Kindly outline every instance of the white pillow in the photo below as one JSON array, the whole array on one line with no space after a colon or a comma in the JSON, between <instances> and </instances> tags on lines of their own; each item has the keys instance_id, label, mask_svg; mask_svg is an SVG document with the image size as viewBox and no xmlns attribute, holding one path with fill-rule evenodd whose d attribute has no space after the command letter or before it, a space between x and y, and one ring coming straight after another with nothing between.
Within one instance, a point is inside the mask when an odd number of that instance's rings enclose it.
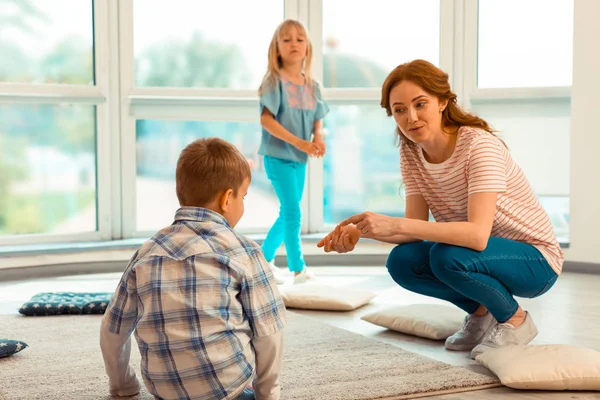
<instances>
[{"instance_id":1,"label":"white pillow","mask_svg":"<svg viewBox=\"0 0 600 400\"><path fill-rule=\"evenodd\" d=\"M375 293L363 290L340 287L336 287L310 283L279 287L285 306L289 308L337 311L350 311L369 303L376 295Z\"/></svg>"},{"instance_id":2,"label":"white pillow","mask_svg":"<svg viewBox=\"0 0 600 400\"><path fill-rule=\"evenodd\" d=\"M504 385L516 389L551 390L600 390L600 352L590 349L569 345L555 344L553 345L516 345L490 349L477 356L476 360L495 373Z\"/></svg>"},{"instance_id":3,"label":"white pillow","mask_svg":"<svg viewBox=\"0 0 600 400\"><path fill-rule=\"evenodd\" d=\"M397 306L385 309L364 315L361 319L374 324L380 326L407 334L437 340L444 340L459 330L466 315L464 311L456 307L433 304L413 304L404 306Z\"/></svg>"}]
</instances>

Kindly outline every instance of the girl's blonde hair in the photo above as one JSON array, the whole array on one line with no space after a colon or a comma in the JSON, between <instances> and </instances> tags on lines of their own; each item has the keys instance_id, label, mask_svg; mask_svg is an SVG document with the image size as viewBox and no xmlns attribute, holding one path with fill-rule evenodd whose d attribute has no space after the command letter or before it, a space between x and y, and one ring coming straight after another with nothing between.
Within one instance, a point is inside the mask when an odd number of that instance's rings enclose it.
<instances>
[{"instance_id":1,"label":"girl's blonde hair","mask_svg":"<svg viewBox=\"0 0 600 400\"><path fill-rule=\"evenodd\" d=\"M312 45L306 28L300 21L292 19L286 19L276 29L272 38L268 51L268 66L267 71L262 81L258 91L259 95L264 91L270 90L275 84L280 75L280 71L283 65L281 57L279 54L278 43L289 30L291 28L295 28L300 35L304 36L307 43L307 52L303 66L303 71L307 83L310 84L312 80L311 74L312 52Z\"/></svg>"}]
</instances>

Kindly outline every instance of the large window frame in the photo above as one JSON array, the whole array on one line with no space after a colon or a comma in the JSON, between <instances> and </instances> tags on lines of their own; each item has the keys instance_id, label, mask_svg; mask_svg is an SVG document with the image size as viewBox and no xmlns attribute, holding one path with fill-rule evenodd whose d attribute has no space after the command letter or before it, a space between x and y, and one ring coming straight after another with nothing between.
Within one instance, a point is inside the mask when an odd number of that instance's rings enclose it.
<instances>
[{"instance_id":1,"label":"large window frame","mask_svg":"<svg viewBox=\"0 0 600 400\"><path fill-rule=\"evenodd\" d=\"M258 101L255 90L155 87L135 87L133 40L134 0L93 0L96 85L12 84L0 84L0 102L10 104L18 103L35 104L87 104L97 106L97 231L63 235L40 234L0 237L0 245L14 245L105 241L146 237L155 232L139 231L136 227L136 136L136 119L194 120L243 122L257 122ZM477 66L478 0L440 0L440 67L449 73L452 86L464 106L469 107L476 102L493 102L525 99L529 101L570 100L571 87L552 87L481 89L477 87ZM307 23L314 49L313 74L321 82L323 77L322 33L323 21L322 7L325 0L282 0L284 4L284 18L295 18ZM315 233L327 231L331 227L323 222L323 159L310 159L308 167L308 176L303 205L303 233ZM324 88L323 96L330 105L360 104L378 104L380 100L380 88ZM586 229L572 224L571 231ZM266 232L248 230L243 233L257 234ZM575 0L580 5L586 0Z\"/></svg>"},{"instance_id":2,"label":"large window frame","mask_svg":"<svg viewBox=\"0 0 600 400\"><path fill-rule=\"evenodd\" d=\"M323 217L323 159L311 159L309 163L307 184L308 188L307 196L309 213L307 224L308 231L312 233L332 230L335 224L325 224ZM456 46L454 25L455 21L456 5L459 1L454 0L450 1L440 0L440 43L439 66L449 73L452 86L456 78L453 72L454 58L452 49ZM313 73L316 79L323 82L323 2L328 0L308 0L305 12L308 16L306 20L313 45ZM343 105L378 105L381 100L381 88L375 87L371 88L323 88L323 96L330 106ZM385 110L381 109L382 115L385 115Z\"/></svg>"},{"instance_id":3,"label":"large window frame","mask_svg":"<svg viewBox=\"0 0 600 400\"><path fill-rule=\"evenodd\" d=\"M29 105L46 104L90 105L96 107L96 162L97 230L70 234L37 234L0 237L0 245L22 245L36 243L89 241L111 240L119 233L121 220L118 212L120 200L119 193L114 191L120 179L118 164L118 153L119 131L114 129L112 113L118 100L113 94L118 73L118 65L111 56L118 42L116 31L117 0L95 0L91 3L93 7L93 21L90 21L90 30L93 26L95 61L95 85L7 83L0 83L0 102L4 104L25 104Z\"/></svg>"},{"instance_id":4,"label":"large window frame","mask_svg":"<svg viewBox=\"0 0 600 400\"><path fill-rule=\"evenodd\" d=\"M200 121L249 122L254 123L258 122L258 100L256 90L238 89L152 87L136 87L134 72L134 4L133 0L121 0L119 13L120 59L121 134L122 182L121 188L123 217L122 222L122 238L148 237L155 232L138 231L136 217L136 160L135 156L136 134L136 119L155 119L189 121ZM285 0L283 18L298 18L299 1L295 0ZM248 234L264 232L250 229L241 231ZM304 215L308 215L309 211L306 204L302 204ZM303 225L303 233L308 232L307 228Z\"/></svg>"},{"instance_id":5,"label":"large window frame","mask_svg":"<svg viewBox=\"0 0 600 400\"><path fill-rule=\"evenodd\" d=\"M521 88L479 88L477 85L478 63L478 40L479 0L461 0L463 13L457 13L457 24L462 25L464 34L463 39L463 55L462 59L463 71L463 75L462 96L463 102L468 105L471 101L489 101L511 99L564 99L570 97L570 86L535 87Z\"/></svg>"},{"instance_id":6,"label":"large window frame","mask_svg":"<svg viewBox=\"0 0 600 400\"><path fill-rule=\"evenodd\" d=\"M462 64L462 74L458 95L460 103L468 109L472 109L477 105L500 106L508 102L520 104L524 104L538 108L543 107L570 107L571 97L571 86L522 87L502 88L478 88L478 49L479 27L479 0L462 0L462 13L457 9L457 14L456 26L462 26L463 35L462 40L462 59L457 64ZM571 189L568 194L555 190L538 192L535 195L547 197L558 197L571 196ZM570 225L569 230L572 234L573 229ZM561 236L560 240L565 240Z\"/></svg>"}]
</instances>

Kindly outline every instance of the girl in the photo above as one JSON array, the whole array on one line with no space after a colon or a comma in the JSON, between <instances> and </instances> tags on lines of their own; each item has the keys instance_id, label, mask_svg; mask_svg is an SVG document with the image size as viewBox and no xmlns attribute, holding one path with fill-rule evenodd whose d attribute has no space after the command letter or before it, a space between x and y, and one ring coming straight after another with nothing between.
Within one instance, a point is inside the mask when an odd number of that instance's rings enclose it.
<instances>
[{"instance_id":1,"label":"girl","mask_svg":"<svg viewBox=\"0 0 600 400\"><path fill-rule=\"evenodd\" d=\"M300 234L301 222L301 201L304 188L308 156L321 158L326 152L322 129L322 121L329 109L326 103L322 100L319 86L310 76L312 48L306 29L299 21L288 19L281 23L274 33L268 52L268 70L259 89L262 132L262 138L259 153L264 156L265 171L280 202L280 210L279 217L269 231L262 247L266 259L270 263L278 284L283 283L281 273L273 262L276 251L283 241L286 248L288 260L288 269L294 273L294 283L303 283L315 279L313 274L307 271L302 251Z\"/></svg>"}]
</instances>

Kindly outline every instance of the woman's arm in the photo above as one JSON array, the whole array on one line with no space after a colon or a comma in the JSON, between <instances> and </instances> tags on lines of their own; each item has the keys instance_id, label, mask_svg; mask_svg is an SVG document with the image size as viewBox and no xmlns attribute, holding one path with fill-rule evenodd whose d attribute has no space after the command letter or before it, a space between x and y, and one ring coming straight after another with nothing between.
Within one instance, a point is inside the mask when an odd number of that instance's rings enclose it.
<instances>
[{"instance_id":1,"label":"woman's arm","mask_svg":"<svg viewBox=\"0 0 600 400\"><path fill-rule=\"evenodd\" d=\"M483 193L476 193L469 196L468 201L468 222L451 222L443 223L408 220L403 221L404 227L400 229L406 234L420 239L460 246L472 249L478 251L483 251L487 246L489 238L491 234L496 208L498 193L492 192L487 192Z\"/></svg>"},{"instance_id":2,"label":"woman's arm","mask_svg":"<svg viewBox=\"0 0 600 400\"><path fill-rule=\"evenodd\" d=\"M470 248L477 251L483 251L487 246L494 220L498 193L494 192L484 192L470 195L468 201L468 217L466 222L434 222L405 218L394 218L372 213L365 213L356 215L344 221L340 225L354 224L363 237L384 238L396 237L398 234L421 240L425 240Z\"/></svg>"},{"instance_id":3,"label":"woman's arm","mask_svg":"<svg viewBox=\"0 0 600 400\"><path fill-rule=\"evenodd\" d=\"M383 242L397 244L418 241L418 239L402 234L394 234L390 236L380 235L362 235L360 230L353 225L348 225L342 226L345 221L340 224L317 244L317 247L323 247L326 252L335 251L339 253L345 253L353 250L361 237L368 237ZM407 197L405 213L406 218L424 221L428 221L429 210L426 202L422 195L412 195ZM365 215L379 215L371 213L362 213ZM392 217L381 216L388 219Z\"/></svg>"},{"instance_id":4,"label":"woman's arm","mask_svg":"<svg viewBox=\"0 0 600 400\"><path fill-rule=\"evenodd\" d=\"M406 197L405 218L423 221L428 221L429 215L429 208L423 196L421 195L412 195ZM385 237L386 236L372 237L374 239L382 242L394 244L400 244L422 240L405 234L394 234L396 235Z\"/></svg>"}]
</instances>

